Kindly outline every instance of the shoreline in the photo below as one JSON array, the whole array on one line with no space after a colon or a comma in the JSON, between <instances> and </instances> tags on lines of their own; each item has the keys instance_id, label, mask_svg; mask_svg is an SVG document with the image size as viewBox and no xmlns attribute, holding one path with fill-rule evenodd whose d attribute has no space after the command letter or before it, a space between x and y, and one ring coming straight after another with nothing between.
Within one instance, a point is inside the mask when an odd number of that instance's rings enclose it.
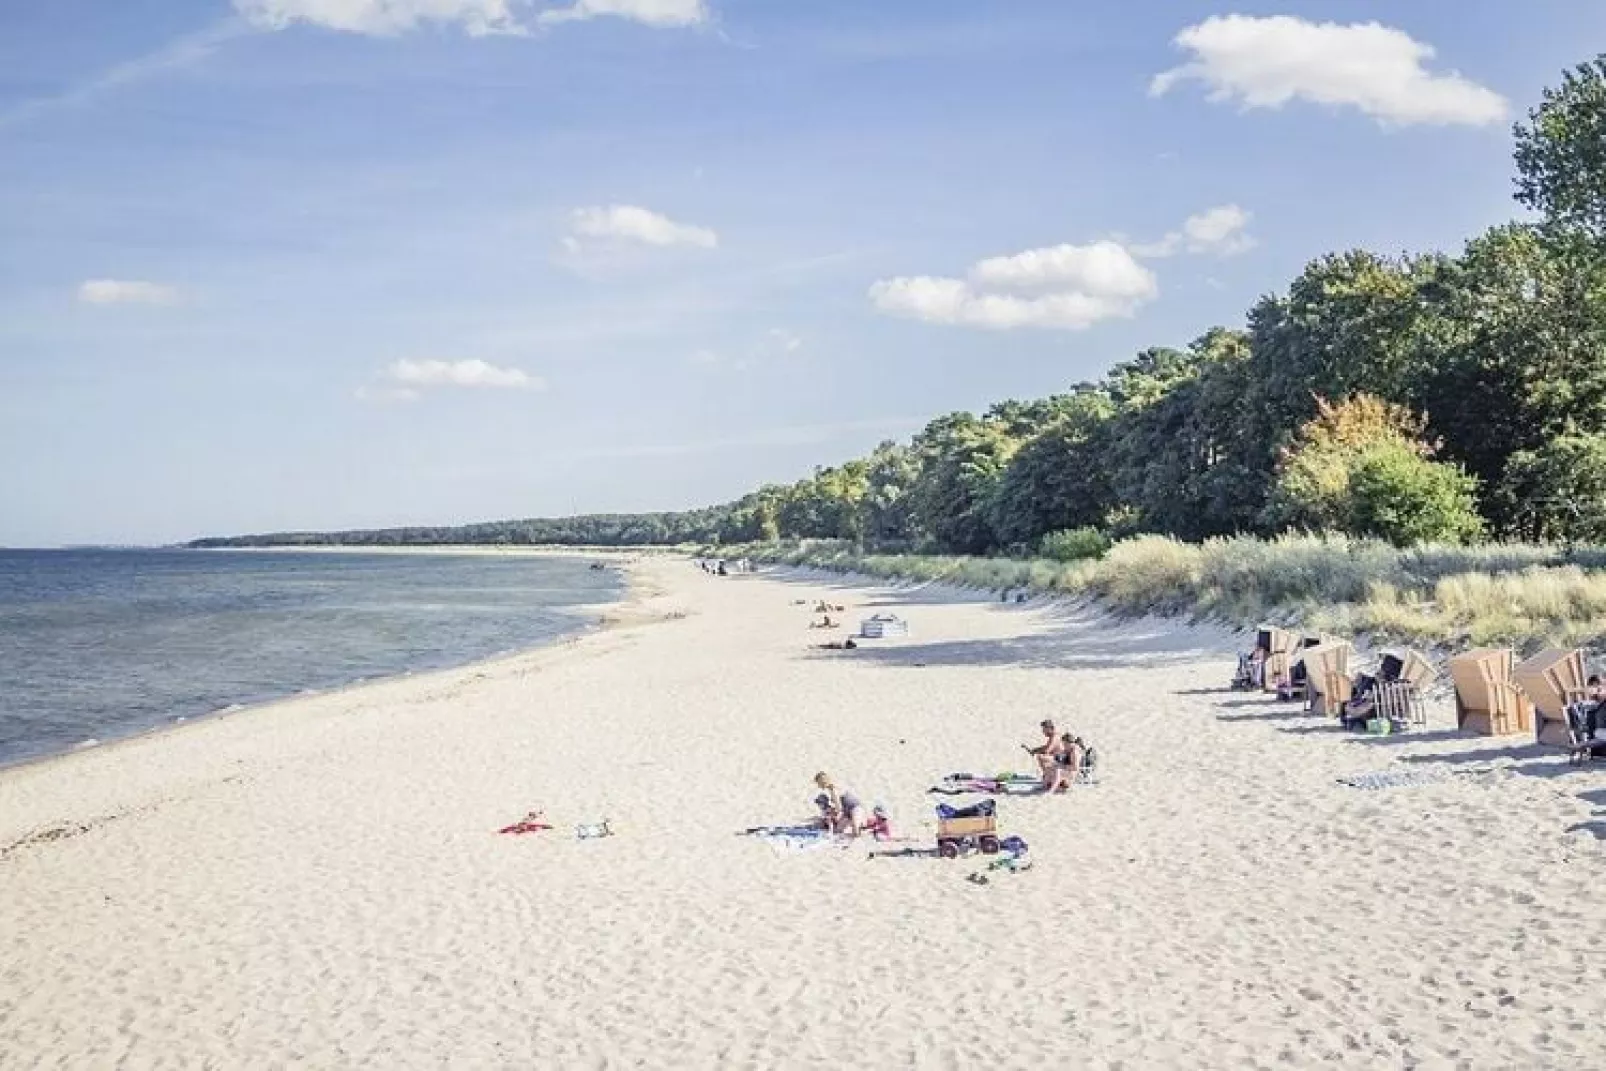
<instances>
[{"instance_id":1,"label":"shoreline","mask_svg":"<svg viewBox=\"0 0 1606 1071\"><path fill-rule=\"evenodd\" d=\"M589 637L623 626L611 622L647 597L638 577L627 563L613 567L623 580L618 599L609 602L574 604L563 609L578 621L576 627L532 644L444 666L388 673L319 688L308 688L268 698L236 702L199 714L167 717L162 723L107 738L91 738L57 751L0 762L0 783L15 772L95 754L99 754L244 715L254 715L303 702L352 694L368 688L378 688L404 681L423 681L465 671L493 669L503 663L573 645ZM209 551L259 548L194 548ZM585 559L585 554L558 554L552 555Z\"/></svg>"}]
</instances>

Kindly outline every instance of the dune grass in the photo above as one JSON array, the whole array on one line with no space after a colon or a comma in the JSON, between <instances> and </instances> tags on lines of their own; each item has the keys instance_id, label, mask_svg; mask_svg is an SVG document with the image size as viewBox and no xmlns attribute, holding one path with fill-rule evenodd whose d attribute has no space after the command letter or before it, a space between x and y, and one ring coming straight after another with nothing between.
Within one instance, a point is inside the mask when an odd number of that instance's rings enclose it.
<instances>
[{"instance_id":1,"label":"dune grass","mask_svg":"<svg viewBox=\"0 0 1606 1071\"><path fill-rule=\"evenodd\" d=\"M1243 626L1270 619L1333 631L1454 648L1487 644L1511 645L1527 651L1547 644L1601 646L1606 639L1606 548L1500 544L1467 547L1429 546L1402 550L1381 542L1335 536L1287 535L1272 539L1237 537L1188 543L1152 534L1118 541L1100 558L1064 562L1042 558L999 558L865 553L836 540L721 548L724 555L916 582L936 581L988 591L1020 590L1096 598L1122 614L1181 614Z\"/></svg>"}]
</instances>

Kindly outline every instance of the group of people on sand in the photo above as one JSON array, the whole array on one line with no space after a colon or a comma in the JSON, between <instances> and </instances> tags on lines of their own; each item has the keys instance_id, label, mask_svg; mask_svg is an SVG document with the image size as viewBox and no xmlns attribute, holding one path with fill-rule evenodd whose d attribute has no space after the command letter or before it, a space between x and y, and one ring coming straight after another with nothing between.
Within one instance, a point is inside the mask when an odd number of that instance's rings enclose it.
<instances>
[{"instance_id":1,"label":"group of people on sand","mask_svg":"<svg viewBox=\"0 0 1606 1071\"><path fill-rule=\"evenodd\" d=\"M747 574L753 571L751 561L745 558L731 561L722 558L716 559L710 559L698 558L695 563L701 570L712 575L727 576L734 574Z\"/></svg>"},{"instance_id":2,"label":"group of people on sand","mask_svg":"<svg viewBox=\"0 0 1606 1071\"><path fill-rule=\"evenodd\" d=\"M868 831L880 839L890 835L889 817L880 805L866 813L858 797L850 791L839 788L825 771L816 772L813 784L820 790L814 801L818 812L816 824L831 833L852 837ZM1035 746L1023 744L1023 748L1036 758L1041 771L1043 790L1048 793L1065 792L1090 758L1091 747L1081 738L1071 733L1060 733L1052 719L1039 723L1045 742Z\"/></svg>"},{"instance_id":3,"label":"group of people on sand","mask_svg":"<svg viewBox=\"0 0 1606 1071\"><path fill-rule=\"evenodd\" d=\"M1060 734L1052 720L1046 719L1039 724L1045 742L1035 746L1023 744L1023 748L1036 758L1041 772L1044 791L1052 793L1065 791L1075 779L1088 752L1088 745L1080 738L1069 732Z\"/></svg>"},{"instance_id":4,"label":"group of people on sand","mask_svg":"<svg viewBox=\"0 0 1606 1071\"><path fill-rule=\"evenodd\" d=\"M815 797L815 804L820 813L817 820L822 827L835 834L853 837L866 832L881 838L889 834L888 815L879 805L866 814L857 796L850 791L839 790L830 776L822 770L814 776L814 785L822 791Z\"/></svg>"}]
</instances>

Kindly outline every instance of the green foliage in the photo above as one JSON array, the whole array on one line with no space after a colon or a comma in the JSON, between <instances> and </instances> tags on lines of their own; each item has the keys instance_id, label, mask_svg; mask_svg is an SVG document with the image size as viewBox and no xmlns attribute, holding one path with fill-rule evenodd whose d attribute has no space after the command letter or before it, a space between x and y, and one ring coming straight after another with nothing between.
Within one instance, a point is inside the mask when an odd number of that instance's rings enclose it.
<instances>
[{"instance_id":1,"label":"green foliage","mask_svg":"<svg viewBox=\"0 0 1606 1071\"><path fill-rule=\"evenodd\" d=\"M920 463L920 474L911 493L914 515L922 530L944 551L969 554L984 553L997 544L989 516L994 493L1007 464L1019 445L1003 423L979 418L967 413L957 413L936 419L914 438L914 451Z\"/></svg>"},{"instance_id":2,"label":"green foliage","mask_svg":"<svg viewBox=\"0 0 1606 1071\"><path fill-rule=\"evenodd\" d=\"M1425 457L1430 448L1417 442L1423 424L1407 410L1371 395L1361 394L1335 405L1316 397L1317 415L1301 427L1293 442L1284 452L1268 514L1280 525L1314 531L1353 531L1352 476L1361 457L1372 448L1393 443Z\"/></svg>"},{"instance_id":3,"label":"green foliage","mask_svg":"<svg viewBox=\"0 0 1606 1071\"><path fill-rule=\"evenodd\" d=\"M1349 476L1349 515L1344 529L1356 535L1379 537L1400 547L1435 542L1456 544L1474 541L1482 535L1484 525L1476 510L1476 481L1456 465L1429 460L1403 442L1384 442L1366 448L1355 457Z\"/></svg>"},{"instance_id":4,"label":"green foliage","mask_svg":"<svg viewBox=\"0 0 1606 1071\"><path fill-rule=\"evenodd\" d=\"M1606 541L1606 435L1571 433L1556 437L1536 449L1517 452L1508 460L1500 491L1516 531L1525 538L1537 541L1556 540L1598 542Z\"/></svg>"},{"instance_id":5,"label":"green foliage","mask_svg":"<svg viewBox=\"0 0 1606 1071\"><path fill-rule=\"evenodd\" d=\"M1559 227L1583 229L1597 241L1606 240L1606 56L1601 56L1566 73L1559 88L1545 89L1541 104L1530 112L1527 123L1515 126L1518 202L1543 214L1550 223Z\"/></svg>"},{"instance_id":6,"label":"green foliage","mask_svg":"<svg viewBox=\"0 0 1606 1071\"><path fill-rule=\"evenodd\" d=\"M1060 562L1069 562L1103 557L1111 547L1111 540L1096 528L1082 527L1073 529L1052 532L1042 537L1038 547L1041 557Z\"/></svg>"}]
</instances>

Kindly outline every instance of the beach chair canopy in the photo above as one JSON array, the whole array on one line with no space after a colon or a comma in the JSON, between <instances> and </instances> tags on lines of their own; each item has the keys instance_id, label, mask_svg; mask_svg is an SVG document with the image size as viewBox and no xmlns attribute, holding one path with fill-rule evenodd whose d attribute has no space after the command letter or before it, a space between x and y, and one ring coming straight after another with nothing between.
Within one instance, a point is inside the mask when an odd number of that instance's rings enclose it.
<instances>
[{"instance_id":1,"label":"beach chair canopy","mask_svg":"<svg viewBox=\"0 0 1606 1071\"><path fill-rule=\"evenodd\" d=\"M1325 694L1327 679L1332 675L1346 681L1349 676L1349 661L1354 649L1348 642L1338 641L1306 648L1300 656L1309 676L1310 687L1319 694Z\"/></svg>"},{"instance_id":2,"label":"beach chair canopy","mask_svg":"<svg viewBox=\"0 0 1606 1071\"><path fill-rule=\"evenodd\" d=\"M1512 672L1512 679L1542 713L1550 720L1564 719L1566 705L1582 696L1587 689L1587 670L1584 653L1580 650L1553 649L1544 650L1515 666Z\"/></svg>"},{"instance_id":3,"label":"beach chair canopy","mask_svg":"<svg viewBox=\"0 0 1606 1071\"><path fill-rule=\"evenodd\" d=\"M1515 659L1512 650L1501 648L1478 648L1452 657L1447 664L1457 691L1466 705L1475 709L1489 709L1493 688L1497 684L1510 681Z\"/></svg>"},{"instance_id":4,"label":"beach chair canopy","mask_svg":"<svg viewBox=\"0 0 1606 1071\"><path fill-rule=\"evenodd\" d=\"M1387 650L1383 657L1396 659L1400 665L1396 679L1410 684L1420 692L1435 678L1437 672L1432 662L1419 652L1408 648Z\"/></svg>"},{"instance_id":5,"label":"beach chair canopy","mask_svg":"<svg viewBox=\"0 0 1606 1071\"><path fill-rule=\"evenodd\" d=\"M1261 625L1257 631L1257 645L1263 648L1270 654L1286 653L1290 650L1293 640L1293 635L1286 630L1272 625Z\"/></svg>"},{"instance_id":6,"label":"beach chair canopy","mask_svg":"<svg viewBox=\"0 0 1606 1071\"><path fill-rule=\"evenodd\" d=\"M1323 638L1325 642L1305 645L1293 652L1290 659L1290 665L1304 664L1310 672L1323 672L1326 666L1325 660L1331 651L1342 648L1344 652L1345 665L1347 666L1347 659L1353 651L1352 646L1346 641L1329 638Z\"/></svg>"}]
</instances>

